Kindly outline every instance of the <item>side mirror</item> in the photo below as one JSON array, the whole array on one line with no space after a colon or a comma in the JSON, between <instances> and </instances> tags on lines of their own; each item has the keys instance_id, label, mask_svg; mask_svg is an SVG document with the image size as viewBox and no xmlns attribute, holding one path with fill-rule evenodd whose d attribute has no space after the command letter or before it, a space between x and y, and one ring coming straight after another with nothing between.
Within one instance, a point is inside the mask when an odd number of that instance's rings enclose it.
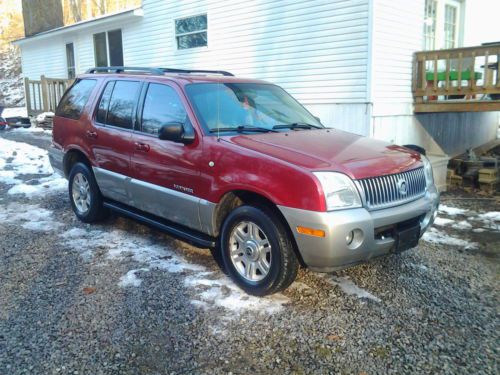
<instances>
[{"instance_id":1,"label":"side mirror","mask_svg":"<svg viewBox=\"0 0 500 375\"><path fill-rule=\"evenodd\" d=\"M159 129L158 134L158 138L162 140L169 140L175 142L187 144L192 142L194 139L194 133L190 132L185 132L184 125L181 123L174 122L172 123L168 123L164 125Z\"/></svg>"},{"instance_id":2,"label":"side mirror","mask_svg":"<svg viewBox=\"0 0 500 375\"><path fill-rule=\"evenodd\" d=\"M321 125L321 119L319 117L315 116L314 117Z\"/></svg>"}]
</instances>

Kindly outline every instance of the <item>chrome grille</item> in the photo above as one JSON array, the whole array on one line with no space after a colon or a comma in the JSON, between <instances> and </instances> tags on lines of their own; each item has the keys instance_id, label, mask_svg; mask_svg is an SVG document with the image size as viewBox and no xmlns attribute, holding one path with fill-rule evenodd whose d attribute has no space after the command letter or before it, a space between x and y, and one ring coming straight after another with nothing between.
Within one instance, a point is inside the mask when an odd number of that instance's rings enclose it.
<instances>
[{"instance_id":1,"label":"chrome grille","mask_svg":"<svg viewBox=\"0 0 500 375\"><path fill-rule=\"evenodd\" d=\"M426 184L424 171L424 167L401 173L376 177L357 180L357 184L361 191L366 205L370 209L378 209L397 205L414 200L421 197L425 194ZM404 193L403 180L406 187L406 195Z\"/></svg>"}]
</instances>

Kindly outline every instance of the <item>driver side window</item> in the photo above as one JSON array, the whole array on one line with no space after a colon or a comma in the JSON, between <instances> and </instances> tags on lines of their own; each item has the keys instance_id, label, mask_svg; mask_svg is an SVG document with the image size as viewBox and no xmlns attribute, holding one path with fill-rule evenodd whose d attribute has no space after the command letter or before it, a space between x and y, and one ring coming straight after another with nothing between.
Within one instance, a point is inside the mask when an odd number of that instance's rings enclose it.
<instances>
[{"instance_id":1,"label":"driver side window","mask_svg":"<svg viewBox=\"0 0 500 375\"><path fill-rule=\"evenodd\" d=\"M149 134L157 135L160 128L165 124L174 122L184 124L186 121L187 114L181 101L174 89L167 85L151 83L148 87L144 102L142 117L142 131Z\"/></svg>"}]
</instances>

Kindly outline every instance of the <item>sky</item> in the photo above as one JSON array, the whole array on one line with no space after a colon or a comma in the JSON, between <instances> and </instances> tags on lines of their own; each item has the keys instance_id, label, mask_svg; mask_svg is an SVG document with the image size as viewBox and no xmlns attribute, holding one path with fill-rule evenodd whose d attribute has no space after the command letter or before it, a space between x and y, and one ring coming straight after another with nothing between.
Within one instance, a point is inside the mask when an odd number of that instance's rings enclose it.
<instances>
[{"instance_id":1,"label":"sky","mask_svg":"<svg viewBox=\"0 0 500 375\"><path fill-rule=\"evenodd\" d=\"M466 0L466 14L464 40L464 46L472 46L479 45L486 42L500 42L500 21L499 17L500 13L500 0Z\"/></svg>"}]
</instances>

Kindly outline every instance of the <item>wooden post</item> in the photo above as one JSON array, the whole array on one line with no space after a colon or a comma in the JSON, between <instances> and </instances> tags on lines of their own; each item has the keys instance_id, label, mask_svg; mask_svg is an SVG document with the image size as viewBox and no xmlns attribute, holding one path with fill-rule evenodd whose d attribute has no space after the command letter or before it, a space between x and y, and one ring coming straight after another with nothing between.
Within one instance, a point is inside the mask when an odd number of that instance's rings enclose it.
<instances>
[{"instance_id":1,"label":"wooden post","mask_svg":"<svg viewBox=\"0 0 500 375\"><path fill-rule=\"evenodd\" d=\"M24 79L25 97L27 112L27 113L29 117L32 113L31 100L30 86L30 82L28 77L25 77Z\"/></svg>"},{"instance_id":2,"label":"wooden post","mask_svg":"<svg viewBox=\"0 0 500 375\"><path fill-rule=\"evenodd\" d=\"M438 58L437 53L434 57L434 80L433 87L434 91L437 91L438 85L439 84L438 79Z\"/></svg>"},{"instance_id":3,"label":"wooden post","mask_svg":"<svg viewBox=\"0 0 500 375\"><path fill-rule=\"evenodd\" d=\"M483 85L483 89L486 89L489 85L489 78L488 80L489 72L488 63L489 55L489 51L486 51L485 54L484 70Z\"/></svg>"},{"instance_id":4,"label":"wooden post","mask_svg":"<svg viewBox=\"0 0 500 375\"><path fill-rule=\"evenodd\" d=\"M470 86L472 91L474 91L476 87L475 76L475 54L473 51L471 58L472 56L471 71L471 75ZM475 97L475 95L472 96Z\"/></svg>"},{"instance_id":5,"label":"wooden post","mask_svg":"<svg viewBox=\"0 0 500 375\"><path fill-rule=\"evenodd\" d=\"M41 109L45 112L47 112L50 110L49 107L49 93L48 84L45 76L43 74L41 77L42 100L42 104L43 108Z\"/></svg>"},{"instance_id":6,"label":"wooden post","mask_svg":"<svg viewBox=\"0 0 500 375\"><path fill-rule=\"evenodd\" d=\"M421 60L419 60L420 73L421 83L421 87L420 87L423 91L426 87L427 82L426 79L426 56L425 54Z\"/></svg>"},{"instance_id":7,"label":"wooden post","mask_svg":"<svg viewBox=\"0 0 500 375\"><path fill-rule=\"evenodd\" d=\"M458 91L461 91L462 85L462 70L463 60L462 62L463 55L461 51L458 56L458 61L459 59L458 66L458 75L457 79L458 87Z\"/></svg>"},{"instance_id":8,"label":"wooden post","mask_svg":"<svg viewBox=\"0 0 500 375\"><path fill-rule=\"evenodd\" d=\"M448 53L446 57L446 78L445 76L446 81L445 88L447 92L449 91L450 77L450 54Z\"/></svg>"}]
</instances>

